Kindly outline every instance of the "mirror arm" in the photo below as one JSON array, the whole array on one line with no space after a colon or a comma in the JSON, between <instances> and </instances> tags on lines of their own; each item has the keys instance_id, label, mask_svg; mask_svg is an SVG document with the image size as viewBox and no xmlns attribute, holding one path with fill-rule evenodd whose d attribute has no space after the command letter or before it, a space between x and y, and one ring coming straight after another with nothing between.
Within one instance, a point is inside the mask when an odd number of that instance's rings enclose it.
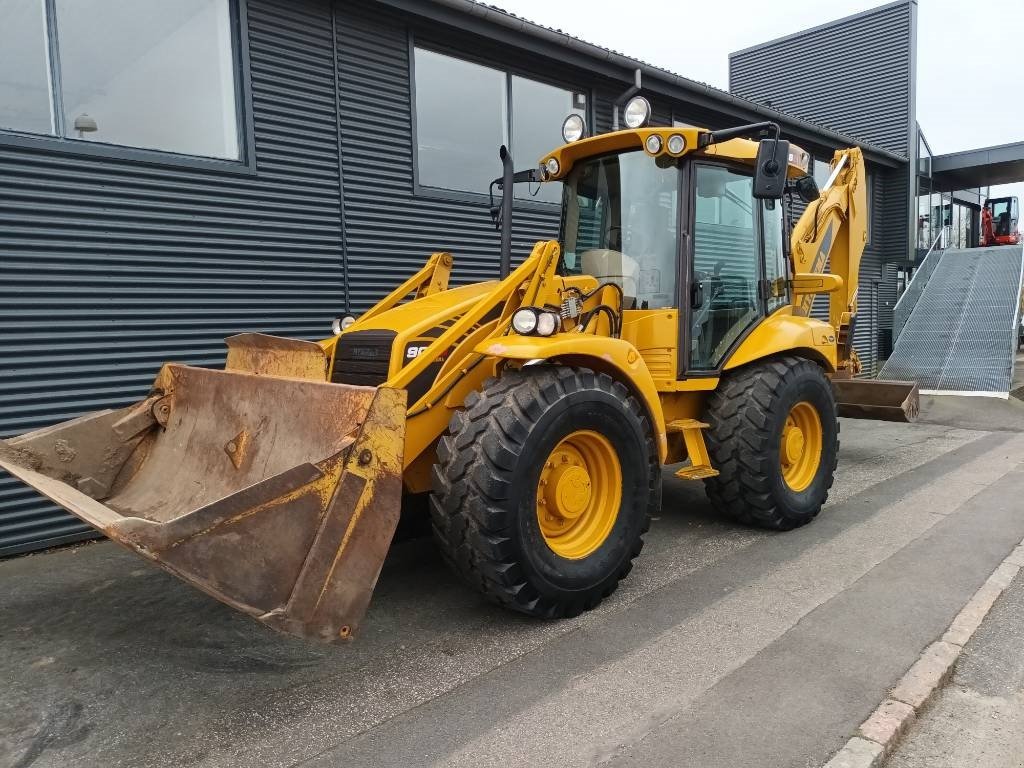
<instances>
[{"instance_id":1,"label":"mirror arm","mask_svg":"<svg viewBox=\"0 0 1024 768\"><path fill-rule=\"evenodd\" d=\"M781 135L781 128L776 122L765 121L724 129L700 133L698 140L698 147L703 148L710 145L737 138L760 138L769 136L777 142Z\"/></svg>"}]
</instances>

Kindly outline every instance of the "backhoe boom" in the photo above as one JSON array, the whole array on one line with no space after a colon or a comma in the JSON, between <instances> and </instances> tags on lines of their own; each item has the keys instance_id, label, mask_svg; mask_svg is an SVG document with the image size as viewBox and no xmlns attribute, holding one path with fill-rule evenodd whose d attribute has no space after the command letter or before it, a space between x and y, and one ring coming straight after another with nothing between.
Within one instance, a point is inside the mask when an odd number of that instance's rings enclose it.
<instances>
[{"instance_id":1,"label":"backhoe boom","mask_svg":"<svg viewBox=\"0 0 1024 768\"><path fill-rule=\"evenodd\" d=\"M865 165L860 148L849 148L836 151L832 164L833 170L818 200L810 204L794 227L791 238L791 248L797 281L804 275L833 275L840 279L822 287L829 293L829 321L837 333L838 369L851 376L860 372L860 363L853 348L853 334L856 321L860 263L867 240L868 215ZM801 293L798 287L795 299L795 314L809 316L816 293Z\"/></svg>"}]
</instances>

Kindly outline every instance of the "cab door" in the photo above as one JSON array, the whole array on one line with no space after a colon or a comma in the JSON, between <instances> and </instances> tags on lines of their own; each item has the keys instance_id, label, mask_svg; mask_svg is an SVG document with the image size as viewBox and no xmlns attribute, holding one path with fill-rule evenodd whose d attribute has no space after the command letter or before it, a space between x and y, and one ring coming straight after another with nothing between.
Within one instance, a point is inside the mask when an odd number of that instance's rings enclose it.
<instances>
[{"instance_id":1,"label":"cab door","mask_svg":"<svg viewBox=\"0 0 1024 768\"><path fill-rule=\"evenodd\" d=\"M744 170L722 165L695 163L692 168L693 192L690 210L691 256L689 270L689 300L687 374L691 376L718 371L732 350L753 326L765 316L764 281L761 230L761 202L753 198L753 176Z\"/></svg>"}]
</instances>

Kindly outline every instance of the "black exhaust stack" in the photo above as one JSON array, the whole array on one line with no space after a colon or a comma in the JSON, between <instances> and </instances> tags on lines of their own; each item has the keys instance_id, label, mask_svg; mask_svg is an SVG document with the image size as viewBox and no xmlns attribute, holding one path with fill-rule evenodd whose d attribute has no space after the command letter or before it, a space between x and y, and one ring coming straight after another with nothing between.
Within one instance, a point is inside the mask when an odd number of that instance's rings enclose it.
<instances>
[{"instance_id":1,"label":"black exhaust stack","mask_svg":"<svg viewBox=\"0 0 1024 768\"><path fill-rule=\"evenodd\" d=\"M511 271L512 233L511 229L512 223L514 188L514 169L512 155L506 146L502 145L499 151L499 156L502 162L502 194L499 224L500 228L500 252L499 273L501 279L507 278Z\"/></svg>"}]
</instances>

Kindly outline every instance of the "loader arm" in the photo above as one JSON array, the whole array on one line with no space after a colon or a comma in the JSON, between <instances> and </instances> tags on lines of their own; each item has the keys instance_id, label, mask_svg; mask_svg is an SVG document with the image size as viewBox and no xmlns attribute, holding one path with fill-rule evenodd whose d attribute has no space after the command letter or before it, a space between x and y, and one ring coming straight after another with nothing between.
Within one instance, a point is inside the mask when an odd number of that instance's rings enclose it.
<instances>
[{"instance_id":1,"label":"loader arm","mask_svg":"<svg viewBox=\"0 0 1024 768\"><path fill-rule=\"evenodd\" d=\"M833 158L832 173L817 201L811 203L795 225L791 237L791 249L794 271L793 288L794 314L809 316L816 293L829 293L829 321L836 332L838 367L840 377L857 375L860 371L860 363L852 345L856 320L860 264L867 239L868 214L865 165L860 148L837 150Z\"/></svg>"},{"instance_id":2,"label":"loader arm","mask_svg":"<svg viewBox=\"0 0 1024 768\"><path fill-rule=\"evenodd\" d=\"M835 152L830 176L816 201L811 202L793 229L791 240L791 251L793 262L793 312L797 315L809 316L815 295L826 292L829 296L829 322L835 330L836 370L832 378L839 416L902 422L915 420L919 410L919 395L916 383L857 379L863 368L854 347L854 336L857 318L860 264L867 241L868 213L866 174L862 151L856 147Z\"/></svg>"}]
</instances>

